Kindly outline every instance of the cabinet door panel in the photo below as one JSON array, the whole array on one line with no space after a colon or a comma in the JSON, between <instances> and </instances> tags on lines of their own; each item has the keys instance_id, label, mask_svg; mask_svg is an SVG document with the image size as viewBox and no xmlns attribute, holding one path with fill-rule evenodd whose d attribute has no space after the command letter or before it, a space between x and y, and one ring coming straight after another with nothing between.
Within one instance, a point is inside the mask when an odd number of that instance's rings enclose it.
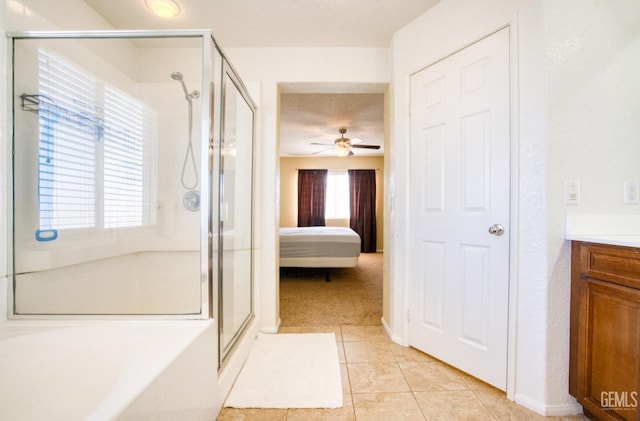
<instances>
[{"instance_id":1,"label":"cabinet door panel","mask_svg":"<svg viewBox=\"0 0 640 421\"><path fill-rule=\"evenodd\" d=\"M640 349L640 291L613 284L588 279L583 281L583 302L587 305L582 308L583 312L582 317L585 322L580 330L579 343L584 344L579 353L579 366L578 399L588 411L600 416L616 419L637 420L637 395L639 388L639 379L640 364L638 353Z\"/></svg>"}]
</instances>

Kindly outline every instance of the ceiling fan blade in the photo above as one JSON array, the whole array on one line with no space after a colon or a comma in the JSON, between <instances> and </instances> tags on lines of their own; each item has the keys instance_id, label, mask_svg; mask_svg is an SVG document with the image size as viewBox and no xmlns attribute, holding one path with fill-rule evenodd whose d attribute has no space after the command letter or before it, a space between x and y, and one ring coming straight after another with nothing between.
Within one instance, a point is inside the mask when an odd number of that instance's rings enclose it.
<instances>
[{"instance_id":1,"label":"ceiling fan blade","mask_svg":"<svg viewBox=\"0 0 640 421\"><path fill-rule=\"evenodd\" d=\"M319 154L329 151L336 149L333 147L330 148L328 148L317 151L312 153L312 155L317 154Z\"/></svg>"},{"instance_id":2,"label":"ceiling fan blade","mask_svg":"<svg viewBox=\"0 0 640 421\"><path fill-rule=\"evenodd\" d=\"M355 145L351 145L352 148L356 148L371 149L380 149L380 146L378 145L367 145L357 144Z\"/></svg>"},{"instance_id":3,"label":"ceiling fan blade","mask_svg":"<svg viewBox=\"0 0 640 421\"><path fill-rule=\"evenodd\" d=\"M350 148L348 155L349 156L353 156L354 154L354 153Z\"/></svg>"},{"instance_id":4,"label":"ceiling fan blade","mask_svg":"<svg viewBox=\"0 0 640 421\"><path fill-rule=\"evenodd\" d=\"M315 145L330 146L334 146L333 144L325 143L323 143L311 142L310 145Z\"/></svg>"}]
</instances>

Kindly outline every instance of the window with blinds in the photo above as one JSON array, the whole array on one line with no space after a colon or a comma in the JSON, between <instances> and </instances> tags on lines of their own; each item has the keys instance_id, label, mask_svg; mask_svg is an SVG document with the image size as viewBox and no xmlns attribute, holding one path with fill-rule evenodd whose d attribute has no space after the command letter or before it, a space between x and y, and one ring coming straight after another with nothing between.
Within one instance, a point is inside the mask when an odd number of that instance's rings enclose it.
<instances>
[{"instance_id":1,"label":"window with blinds","mask_svg":"<svg viewBox=\"0 0 640 421\"><path fill-rule=\"evenodd\" d=\"M133 227L156 223L156 118L154 113L140 101L117 89L99 81L95 77L62 58L48 51L39 50L39 119L38 194L40 229L113 228Z\"/></svg>"}]
</instances>

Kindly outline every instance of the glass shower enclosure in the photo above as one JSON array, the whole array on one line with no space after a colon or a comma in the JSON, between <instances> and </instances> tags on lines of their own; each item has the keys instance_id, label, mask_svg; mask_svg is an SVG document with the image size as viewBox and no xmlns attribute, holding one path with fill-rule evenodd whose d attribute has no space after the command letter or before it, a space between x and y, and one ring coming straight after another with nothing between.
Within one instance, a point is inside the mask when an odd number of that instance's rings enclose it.
<instances>
[{"instance_id":1,"label":"glass shower enclosure","mask_svg":"<svg viewBox=\"0 0 640 421\"><path fill-rule=\"evenodd\" d=\"M12 164L13 284L12 292L13 318L218 319L220 365L253 316L253 156L255 108L246 87L208 31L108 31L104 32L58 32L11 34L13 71L13 160Z\"/></svg>"}]
</instances>

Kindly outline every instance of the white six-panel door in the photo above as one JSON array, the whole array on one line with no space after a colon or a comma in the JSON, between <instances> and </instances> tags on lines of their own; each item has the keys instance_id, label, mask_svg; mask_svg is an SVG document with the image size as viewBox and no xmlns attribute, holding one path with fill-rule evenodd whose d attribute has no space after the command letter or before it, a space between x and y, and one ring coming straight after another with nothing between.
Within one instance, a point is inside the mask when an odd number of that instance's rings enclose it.
<instances>
[{"instance_id":1,"label":"white six-panel door","mask_svg":"<svg viewBox=\"0 0 640 421\"><path fill-rule=\"evenodd\" d=\"M509 29L505 28L411 76L410 202L409 341L411 345L503 390L506 386L509 272L510 188Z\"/></svg>"}]
</instances>

